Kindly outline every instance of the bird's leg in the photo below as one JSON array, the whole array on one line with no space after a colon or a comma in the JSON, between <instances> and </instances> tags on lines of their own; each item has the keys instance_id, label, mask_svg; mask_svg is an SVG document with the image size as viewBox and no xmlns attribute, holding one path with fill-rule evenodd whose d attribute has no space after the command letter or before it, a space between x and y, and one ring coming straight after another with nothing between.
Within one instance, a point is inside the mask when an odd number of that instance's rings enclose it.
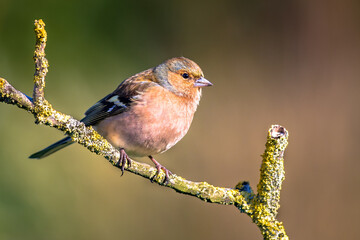
<instances>
[{"instance_id":1,"label":"bird's leg","mask_svg":"<svg viewBox=\"0 0 360 240\"><path fill-rule=\"evenodd\" d=\"M151 180L152 182L154 178L159 174L161 170L164 170L165 174L165 178L163 183L166 184L169 182L169 175L172 175L172 172L167 169L158 162L151 156L148 156L153 163L154 163L156 168L157 168L157 172Z\"/></svg>"},{"instance_id":2,"label":"bird's leg","mask_svg":"<svg viewBox=\"0 0 360 240\"><path fill-rule=\"evenodd\" d=\"M124 173L125 165L127 163L130 168L131 164L131 160L123 148L120 148L120 157L118 161L117 161L115 165L120 167L120 168L122 172L121 177Z\"/></svg>"}]
</instances>

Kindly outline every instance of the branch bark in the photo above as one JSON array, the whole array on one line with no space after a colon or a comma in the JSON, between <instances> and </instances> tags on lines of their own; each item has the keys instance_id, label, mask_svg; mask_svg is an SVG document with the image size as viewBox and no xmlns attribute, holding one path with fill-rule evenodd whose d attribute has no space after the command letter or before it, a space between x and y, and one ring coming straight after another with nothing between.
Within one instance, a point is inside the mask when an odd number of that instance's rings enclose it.
<instances>
[{"instance_id":1,"label":"branch bark","mask_svg":"<svg viewBox=\"0 0 360 240\"><path fill-rule=\"evenodd\" d=\"M277 213L279 206L281 185L285 175L284 168L284 152L288 142L288 132L284 127L277 125L273 125L269 130L264 154L260 171L260 181L257 187L258 193L254 194L248 182L241 182L237 184L235 188L216 187L205 182L192 182L174 174L170 178L168 183L164 184L165 173L162 172L154 179L157 169L144 163L137 162L133 160L131 166L126 166L125 170L154 181L160 185L172 188L177 192L193 196L205 201L215 203L227 205L233 205L238 208L241 212L246 213L260 229L264 239L288 239L283 224L276 219ZM45 23L41 20L35 20L35 28L36 42L34 56L35 68L33 98L29 97L13 87L4 79L0 77L0 101L17 106L33 114L37 124L43 124L58 129L71 137L75 141L86 147L91 151L103 156L116 167L121 153L117 150L91 127L87 127L82 123L69 115L56 111L44 97L45 79L48 69L48 62L45 56L45 49L47 41L47 34L45 30Z\"/></svg>"}]
</instances>

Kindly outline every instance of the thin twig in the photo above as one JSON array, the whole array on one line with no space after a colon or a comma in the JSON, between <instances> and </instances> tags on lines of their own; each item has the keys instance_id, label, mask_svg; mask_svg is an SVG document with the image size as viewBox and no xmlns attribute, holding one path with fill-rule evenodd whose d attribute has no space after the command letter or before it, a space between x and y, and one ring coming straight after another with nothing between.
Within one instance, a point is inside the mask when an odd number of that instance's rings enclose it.
<instances>
[{"instance_id":1,"label":"thin twig","mask_svg":"<svg viewBox=\"0 0 360 240\"><path fill-rule=\"evenodd\" d=\"M44 98L45 78L48 71L48 65L49 67L48 60L44 57L46 56L45 51L46 44L47 40L47 33L45 30L45 23L41 20L35 20L34 25L35 25L34 29L36 36L36 42L34 54L33 58L35 63L34 85L33 98L35 104L41 103L45 100Z\"/></svg>"},{"instance_id":2,"label":"thin twig","mask_svg":"<svg viewBox=\"0 0 360 240\"><path fill-rule=\"evenodd\" d=\"M34 112L34 106L31 100L24 94L16 89L3 78L0 77L0 102L6 102L4 103L15 105L30 112Z\"/></svg>"}]
</instances>

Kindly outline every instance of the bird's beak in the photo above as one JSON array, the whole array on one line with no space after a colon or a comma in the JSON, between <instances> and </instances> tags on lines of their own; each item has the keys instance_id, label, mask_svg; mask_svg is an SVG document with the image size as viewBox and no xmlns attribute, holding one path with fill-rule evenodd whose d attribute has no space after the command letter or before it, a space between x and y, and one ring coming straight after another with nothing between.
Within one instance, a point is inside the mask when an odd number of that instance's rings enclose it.
<instances>
[{"instance_id":1,"label":"bird's beak","mask_svg":"<svg viewBox=\"0 0 360 240\"><path fill-rule=\"evenodd\" d=\"M212 86L213 84L209 81L206 79L202 77L198 79L197 79L194 84L194 87L199 87L199 88L208 86Z\"/></svg>"}]
</instances>

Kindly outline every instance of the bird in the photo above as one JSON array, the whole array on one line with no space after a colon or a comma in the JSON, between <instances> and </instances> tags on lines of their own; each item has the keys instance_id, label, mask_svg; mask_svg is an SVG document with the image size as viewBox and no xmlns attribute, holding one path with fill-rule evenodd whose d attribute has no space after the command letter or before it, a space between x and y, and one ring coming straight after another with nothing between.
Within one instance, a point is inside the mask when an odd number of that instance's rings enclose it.
<instances>
[{"instance_id":1,"label":"bird","mask_svg":"<svg viewBox=\"0 0 360 240\"><path fill-rule=\"evenodd\" d=\"M205 79L201 68L193 61L184 57L176 57L167 60L157 66L136 74L126 79L112 92L97 102L85 112L85 116L81 121L87 126L91 126L111 144L119 150L120 156L116 163L124 174L125 165L131 166L131 158L148 156L155 165L157 172L154 177L159 174L162 169L165 173L165 182L169 182L169 175L173 174L152 156L167 151L186 135L189 129L202 94L202 88L213 85L209 80ZM44 158L73 143L71 137L65 137L59 141L33 154L28 158L39 159Z\"/></svg>"}]
</instances>

